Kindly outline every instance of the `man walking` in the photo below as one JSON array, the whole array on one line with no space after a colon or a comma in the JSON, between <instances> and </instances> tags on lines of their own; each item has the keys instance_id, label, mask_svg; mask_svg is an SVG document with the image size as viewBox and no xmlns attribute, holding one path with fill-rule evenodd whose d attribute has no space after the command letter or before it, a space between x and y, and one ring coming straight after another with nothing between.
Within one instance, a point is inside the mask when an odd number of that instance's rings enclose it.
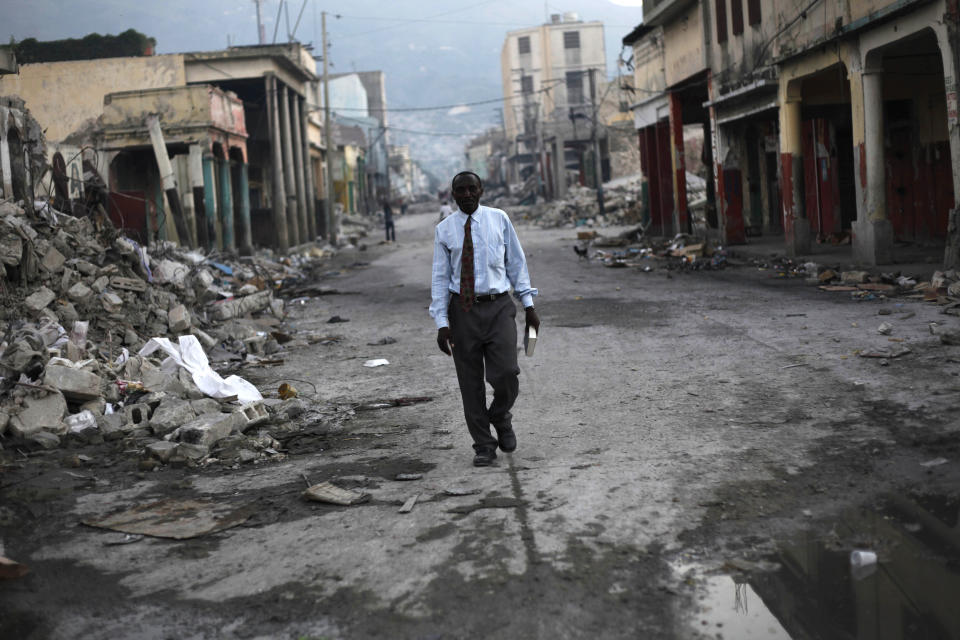
<instances>
[{"instance_id":1,"label":"man walking","mask_svg":"<svg viewBox=\"0 0 960 640\"><path fill-rule=\"evenodd\" d=\"M474 466L489 466L495 461L497 447L506 452L514 451L517 445L510 412L519 391L517 355L516 306L508 295L511 285L515 296L525 308L526 326L539 330L540 321L533 307L533 298L539 291L531 287L525 256L513 226L505 211L479 205L483 189L480 177L471 172L460 172L452 180L452 195L459 208L436 226L430 312L438 328L437 341L440 351L453 356L462 398L465 419L474 444ZM485 379L495 391L492 403L487 408ZM496 438L491 435L491 424L496 432Z\"/></svg>"},{"instance_id":2,"label":"man walking","mask_svg":"<svg viewBox=\"0 0 960 640\"><path fill-rule=\"evenodd\" d=\"M394 223L393 219L392 210L388 201L384 201L382 206L383 210L386 239L387 242L394 241L396 240Z\"/></svg>"}]
</instances>

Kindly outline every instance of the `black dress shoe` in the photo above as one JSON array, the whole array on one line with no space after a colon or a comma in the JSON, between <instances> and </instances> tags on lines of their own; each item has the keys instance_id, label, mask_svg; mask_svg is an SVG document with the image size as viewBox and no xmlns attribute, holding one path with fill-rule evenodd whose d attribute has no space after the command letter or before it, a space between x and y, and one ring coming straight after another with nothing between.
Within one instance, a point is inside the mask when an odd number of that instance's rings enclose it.
<instances>
[{"instance_id":1,"label":"black dress shoe","mask_svg":"<svg viewBox=\"0 0 960 640\"><path fill-rule=\"evenodd\" d=\"M495 450L491 449L486 449L477 451L473 461L474 466L481 467L490 466L495 462L496 458Z\"/></svg>"},{"instance_id":2,"label":"black dress shoe","mask_svg":"<svg viewBox=\"0 0 960 640\"><path fill-rule=\"evenodd\" d=\"M513 452L517 446L517 441L515 433L511 425L503 428L496 428L499 448L504 452Z\"/></svg>"}]
</instances>

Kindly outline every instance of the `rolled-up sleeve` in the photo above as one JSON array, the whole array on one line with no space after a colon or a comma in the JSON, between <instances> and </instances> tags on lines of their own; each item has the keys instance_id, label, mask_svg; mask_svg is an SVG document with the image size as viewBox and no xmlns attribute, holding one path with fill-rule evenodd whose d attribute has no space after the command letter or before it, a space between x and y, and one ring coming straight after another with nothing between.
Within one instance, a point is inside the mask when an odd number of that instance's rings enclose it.
<instances>
[{"instance_id":1,"label":"rolled-up sleeve","mask_svg":"<svg viewBox=\"0 0 960 640\"><path fill-rule=\"evenodd\" d=\"M432 299L429 311L438 328L448 327L448 309L450 293L449 288L451 265L450 266L449 250L441 241L439 225L435 232L434 253L432 267L432 278L431 289Z\"/></svg>"},{"instance_id":2,"label":"rolled-up sleeve","mask_svg":"<svg viewBox=\"0 0 960 640\"><path fill-rule=\"evenodd\" d=\"M533 297L538 295L539 291L531 286L526 259L518 237L510 220L504 215L505 228L504 233L506 248L506 268L507 276L514 291L514 295L522 304L524 308L533 306Z\"/></svg>"}]
</instances>

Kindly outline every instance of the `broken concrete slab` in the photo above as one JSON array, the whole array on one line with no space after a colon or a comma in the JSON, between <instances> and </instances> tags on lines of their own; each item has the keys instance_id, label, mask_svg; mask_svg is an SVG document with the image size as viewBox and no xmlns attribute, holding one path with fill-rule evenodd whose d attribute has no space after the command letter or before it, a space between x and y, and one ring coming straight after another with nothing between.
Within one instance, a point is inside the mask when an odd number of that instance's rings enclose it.
<instances>
[{"instance_id":1,"label":"broken concrete slab","mask_svg":"<svg viewBox=\"0 0 960 640\"><path fill-rule=\"evenodd\" d=\"M221 406L219 402L211 398L202 398L204 399L192 400L190 401L190 405L197 416L201 416L206 414L217 413L221 412Z\"/></svg>"},{"instance_id":2,"label":"broken concrete slab","mask_svg":"<svg viewBox=\"0 0 960 640\"><path fill-rule=\"evenodd\" d=\"M161 437L190 422L195 419L197 415L190 403L177 399L163 400L153 413L150 422L150 427L154 434Z\"/></svg>"},{"instance_id":3,"label":"broken concrete slab","mask_svg":"<svg viewBox=\"0 0 960 640\"><path fill-rule=\"evenodd\" d=\"M367 493L338 487L329 482L325 482L308 487L303 493L303 497L309 500L314 501L344 506L350 506L367 501L371 497Z\"/></svg>"},{"instance_id":4,"label":"broken concrete slab","mask_svg":"<svg viewBox=\"0 0 960 640\"><path fill-rule=\"evenodd\" d=\"M168 462L177 450L179 443L163 441L159 441L148 444L146 449L149 454L164 463Z\"/></svg>"},{"instance_id":5,"label":"broken concrete slab","mask_svg":"<svg viewBox=\"0 0 960 640\"><path fill-rule=\"evenodd\" d=\"M146 291L147 283L142 280L134 278L129 278L118 276L114 276L110 278L110 286L117 290L134 292L139 293Z\"/></svg>"},{"instance_id":6,"label":"broken concrete slab","mask_svg":"<svg viewBox=\"0 0 960 640\"><path fill-rule=\"evenodd\" d=\"M93 290L82 282L78 282L70 287L66 294L71 301L78 303L84 302L90 299L93 294Z\"/></svg>"},{"instance_id":7,"label":"broken concrete slab","mask_svg":"<svg viewBox=\"0 0 960 640\"><path fill-rule=\"evenodd\" d=\"M119 313L123 307L123 300L116 294L105 290L100 297L103 308L108 313Z\"/></svg>"},{"instance_id":8,"label":"broken concrete slab","mask_svg":"<svg viewBox=\"0 0 960 640\"><path fill-rule=\"evenodd\" d=\"M169 310L167 319L170 333L181 333L188 330L191 324L191 318L189 313L185 306L181 304L175 306Z\"/></svg>"},{"instance_id":9,"label":"broken concrete slab","mask_svg":"<svg viewBox=\"0 0 960 640\"><path fill-rule=\"evenodd\" d=\"M28 441L38 445L47 450L58 448L60 445L60 438L55 434L48 431L40 430L31 434L26 438Z\"/></svg>"},{"instance_id":10,"label":"broken concrete slab","mask_svg":"<svg viewBox=\"0 0 960 640\"><path fill-rule=\"evenodd\" d=\"M50 246L41 261L41 268L50 273L58 273L63 270L66 258L56 247Z\"/></svg>"},{"instance_id":11,"label":"broken concrete slab","mask_svg":"<svg viewBox=\"0 0 960 640\"><path fill-rule=\"evenodd\" d=\"M264 290L248 296L238 297L217 302L211 305L211 314L214 319L219 320L226 320L266 309L270 306L272 298L272 292L268 290Z\"/></svg>"},{"instance_id":12,"label":"broken concrete slab","mask_svg":"<svg viewBox=\"0 0 960 640\"><path fill-rule=\"evenodd\" d=\"M182 426L175 431L177 437L183 442L202 445L209 447L218 441L230 435L234 430L237 423L237 418L234 414L220 413L201 416Z\"/></svg>"},{"instance_id":13,"label":"broken concrete slab","mask_svg":"<svg viewBox=\"0 0 960 640\"><path fill-rule=\"evenodd\" d=\"M45 286L43 286L25 299L24 304L28 310L35 314L39 313L44 309L52 302L56 299L56 294Z\"/></svg>"},{"instance_id":14,"label":"broken concrete slab","mask_svg":"<svg viewBox=\"0 0 960 640\"><path fill-rule=\"evenodd\" d=\"M16 414L11 414L8 428L14 436L26 438L35 433L44 430L55 432L63 431L64 427L62 420L67 412L67 401L59 391L43 394L31 394L24 397L21 406L20 412Z\"/></svg>"},{"instance_id":15,"label":"broken concrete slab","mask_svg":"<svg viewBox=\"0 0 960 640\"><path fill-rule=\"evenodd\" d=\"M82 401L92 400L101 396L100 390L101 380L100 376L86 370L51 364L46 367L44 378L44 383L57 389L66 397L71 400Z\"/></svg>"}]
</instances>

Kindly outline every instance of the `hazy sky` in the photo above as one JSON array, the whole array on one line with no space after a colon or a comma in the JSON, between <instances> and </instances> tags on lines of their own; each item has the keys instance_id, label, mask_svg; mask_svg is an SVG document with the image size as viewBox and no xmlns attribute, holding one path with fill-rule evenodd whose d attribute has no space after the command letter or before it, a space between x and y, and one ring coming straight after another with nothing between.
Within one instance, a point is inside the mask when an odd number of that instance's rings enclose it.
<instances>
[{"instance_id":1,"label":"hazy sky","mask_svg":"<svg viewBox=\"0 0 960 640\"><path fill-rule=\"evenodd\" d=\"M641 21L640 0L444 0L305 0L291 0L285 4L291 30L303 6L304 10L294 38L320 48L321 12L327 10L333 72L380 69L386 73L388 108L457 104L502 97L499 56L506 31L544 23L549 13L577 12L582 20L604 21L609 76L616 75L622 37ZM257 38L255 2L250 0L0 0L3 17L0 35L2 41L32 37L44 40L83 36L92 32L114 34L133 28L157 39L157 53L167 53L219 49L231 44L256 44ZM499 120L497 103L474 108L467 114L436 112L397 115L393 122L406 127L427 130L477 131ZM268 42L273 40L281 0L263 0L262 9ZM276 41L287 40L287 15L281 13ZM450 140L449 153L462 153L462 141Z\"/></svg>"}]
</instances>

